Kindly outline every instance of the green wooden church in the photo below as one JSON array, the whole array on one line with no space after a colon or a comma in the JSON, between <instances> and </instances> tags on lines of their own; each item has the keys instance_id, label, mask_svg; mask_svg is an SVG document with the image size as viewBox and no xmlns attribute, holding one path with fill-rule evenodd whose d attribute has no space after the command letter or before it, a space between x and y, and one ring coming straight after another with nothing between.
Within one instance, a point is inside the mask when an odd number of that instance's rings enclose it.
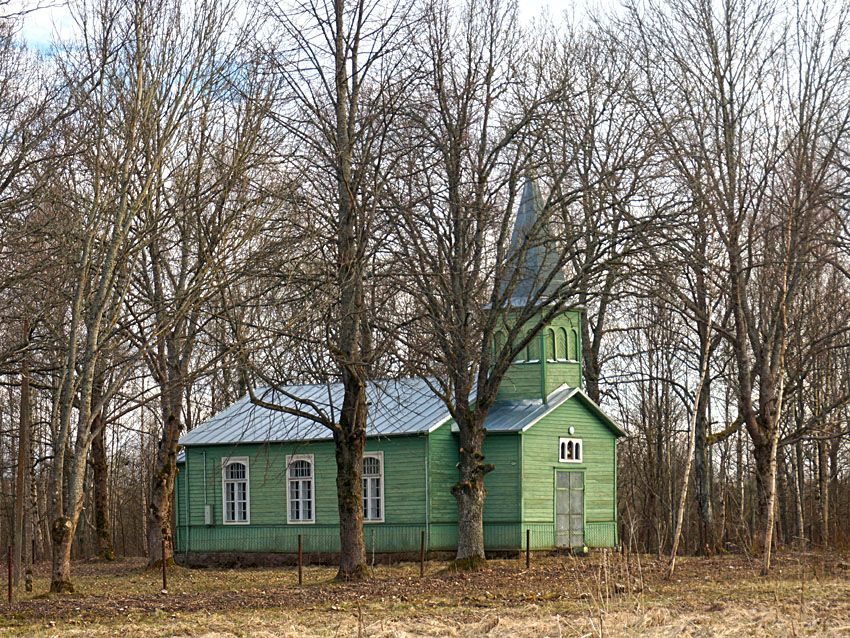
<instances>
[{"instance_id":1,"label":"green wooden church","mask_svg":"<svg viewBox=\"0 0 850 638\"><path fill-rule=\"evenodd\" d=\"M486 418L485 458L496 467L486 478L485 544L488 551L515 551L525 547L525 529L530 530L531 549L617 546L617 438L624 434L582 390L580 311L574 310L557 317L512 365L501 386L499 399ZM334 445L329 431L309 420L254 405L245 397L182 437L176 488L176 558L197 562L245 554L291 553L297 550L297 535L303 535L305 552L337 552L339 542ZM457 540L457 510L451 487L457 481L458 445L456 428L445 407L422 379L403 379L371 383L368 389L370 406L363 474L363 506L367 551L381 553L417 552L423 530L428 551L455 551ZM310 404L330 413L342 403L342 388L337 383L257 390L263 400L305 409ZM537 220L539 201L533 183L526 183L514 231L514 242ZM546 256L533 248L525 254L529 273L546 267ZM534 285L531 275L515 289Z\"/></svg>"}]
</instances>

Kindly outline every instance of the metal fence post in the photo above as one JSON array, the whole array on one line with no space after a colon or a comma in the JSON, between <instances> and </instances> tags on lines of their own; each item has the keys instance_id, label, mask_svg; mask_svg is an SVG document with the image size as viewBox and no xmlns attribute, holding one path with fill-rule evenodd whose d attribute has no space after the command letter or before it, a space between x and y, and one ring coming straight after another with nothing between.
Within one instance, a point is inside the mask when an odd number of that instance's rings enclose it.
<instances>
[{"instance_id":1,"label":"metal fence post","mask_svg":"<svg viewBox=\"0 0 850 638\"><path fill-rule=\"evenodd\" d=\"M298 556L298 584L302 586L303 580L303 554L302 535L298 533L297 541L298 539L298 550L297 548Z\"/></svg>"}]
</instances>

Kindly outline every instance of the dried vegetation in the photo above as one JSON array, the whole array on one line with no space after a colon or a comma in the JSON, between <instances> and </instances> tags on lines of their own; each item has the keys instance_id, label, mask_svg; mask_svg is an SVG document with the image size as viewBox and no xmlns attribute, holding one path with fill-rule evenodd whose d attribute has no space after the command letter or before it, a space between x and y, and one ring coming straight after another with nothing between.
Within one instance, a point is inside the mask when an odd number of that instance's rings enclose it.
<instances>
[{"instance_id":1,"label":"dried vegetation","mask_svg":"<svg viewBox=\"0 0 850 638\"><path fill-rule=\"evenodd\" d=\"M298 587L294 569L171 569L168 593L162 593L158 572L144 570L142 561L77 564L78 594L47 596L49 573L36 573L34 593L21 593L0 626L0 635L55 636L203 636L207 638L238 636L344 637L454 637L679 636L850 636L850 564L845 556L814 553L781 555L775 573L769 578L758 577L758 565L744 557L682 558L673 580L665 580L665 563L653 557L595 552L590 557L537 556L528 571L521 561L492 561L485 570L471 574L450 572L443 563L429 562L424 579L418 577L418 564L376 567L372 579L362 583L334 583L335 568L306 567L304 587Z\"/></svg>"}]
</instances>

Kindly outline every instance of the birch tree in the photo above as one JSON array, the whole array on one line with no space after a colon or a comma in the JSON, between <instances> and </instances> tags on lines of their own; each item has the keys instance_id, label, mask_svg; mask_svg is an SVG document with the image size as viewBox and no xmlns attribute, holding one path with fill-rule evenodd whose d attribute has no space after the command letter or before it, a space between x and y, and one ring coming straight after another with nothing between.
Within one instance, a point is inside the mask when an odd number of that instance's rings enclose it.
<instances>
[{"instance_id":1,"label":"birch tree","mask_svg":"<svg viewBox=\"0 0 850 638\"><path fill-rule=\"evenodd\" d=\"M52 551L51 592L72 591L70 554L82 505L87 459L97 428L105 422L94 418L127 377L139 349L124 350L117 336L132 268L147 238L138 216L165 177L163 168L179 125L193 107L203 53L211 44L203 37L205 25L202 18L185 34L171 27L180 17L180 4L165 1L116 4L106 0L97 4L76 6L82 41L66 50L62 65L77 114L64 132L75 157L62 175L70 215L79 225L69 249L73 252L74 289L70 300L60 382L54 402L52 447L54 453L50 478L50 508ZM94 402L95 373L107 350L126 363ZM186 37L186 48L175 46L175 39ZM150 168L142 174L136 171L141 164Z\"/></svg>"},{"instance_id":2,"label":"birch tree","mask_svg":"<svg viewBox=\"0 0 850 638\"><path fill-rule=\"evenodd\" d=\"M630 6L628 24L637 61L644 73L645 102L668 157L708 213L725 250L728 270L723 274L733 328L726 334L734 355L739 416L752 442L756 468L758 532L754 543L763 553L763 572L769 570L775 517L777 450L785 386L785 360L789 342L788 319L806 279L808 254L820 240L816 231L830 207L823 201L837 168L834 160L847 126L845 101L847 65L840 53L845 31L846 8L820 3L798 5L790 32L785 23L792 19L770 0L736 0L719 5L709 2Z\"/></svg>"}]
</instances>

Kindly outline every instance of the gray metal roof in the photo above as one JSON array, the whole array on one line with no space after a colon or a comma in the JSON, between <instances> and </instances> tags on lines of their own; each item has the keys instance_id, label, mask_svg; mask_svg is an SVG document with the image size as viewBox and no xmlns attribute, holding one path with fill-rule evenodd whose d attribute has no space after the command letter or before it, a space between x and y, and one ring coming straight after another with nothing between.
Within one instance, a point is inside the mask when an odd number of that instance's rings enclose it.
<instances>
[{"instance_id":1,"label":"gray metal roof","mask_svg":"<svg viewBox=\"0 0 850 638\"><path fill-rule=\"evenodd\" d=\"M246 396L180 438L180 444L185 446L318 440L332 439L331 431L312 420L256 405ZM366 391L370 404L366 436L392 436L431 432L451 418L444 404L421 379L402 379L370 383ZM484 429L491 433L525 431L544 416L574 396L583 394L580 390L564 385L552 392L546 401L521 401L497 403L489 410ZM318 408L336 420L343 393L342 384L284 386L280 390L266 389L256 391L257 398L267 402L308 411Z\"/></svg>"},{"instance_id":2,"label":"gray metal roof","mask_svg":"<svg viewBox=\"0 0 850 638\"><path fill-rule=\"evenodd\" d=\"M316 440L332 439L330 429L305 417L297 416L255 405L247 395L180 438L183 446ZM446 421L450 417L444 403L433 393L423 379L402 379L369 383L367 387L369 406L367 436L390 436L428 432ZM278 390L267 388L255 391L257 398L266 402L316 414L318 409L336 422L343 397L343 384L329 384L284 386Z\"/></svg>"},{"instance_id":3,"label":"gray metal roof","mask_svg":"<svg viewBox=\"0 0 850 638\"><path fill-rule=\"evenodd\" d=\"M513 307L523 307L533 300L544 300L554 294L565 281L563 273L559 266L558 253L545 221L541 223L540 218L543 206L535 181L529 178L524 185L508 253L509 264L505 279L501 283L503 293L516 272L509 305ZM551 281L546 281L551 274Z\"/></svg>"},{"instance_id":4,"label":"gray metal roof","mask_svg":"<svg viewBox=\"0 0 850 638\"><path fill-rule=\"evenodd\" d=\"M497 403L489 410L485 423L485 431L490 432L512 432L523 431L535 423L541 418L562 404L572 396L576 389L566 386L562 386L549 395L546 403L539 401L521 401Z\"/></svg>"}]
</instances>

